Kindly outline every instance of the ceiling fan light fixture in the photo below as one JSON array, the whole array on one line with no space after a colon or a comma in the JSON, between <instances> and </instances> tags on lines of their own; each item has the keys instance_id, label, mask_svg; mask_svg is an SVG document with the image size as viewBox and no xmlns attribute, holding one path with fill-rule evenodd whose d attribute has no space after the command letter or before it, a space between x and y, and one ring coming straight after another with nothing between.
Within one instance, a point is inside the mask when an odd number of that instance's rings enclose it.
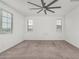
<instances>
[{"instance_id":1,"label":"ceiling fan light fixture","mask_svg":"<svg viewBox=\"0 0 79 59\"><path fill-rule=\"evenodd\" d=\"M46 6L46 2L45 4L44 0L41 0L42 6L40 6L34 3L28 2L26 2L37 7L39 8L31 8L32 10L39 10L39 11L36 13L41 13L39 12L44 11L45 14L47 14L47 11L54 13L56 12L51 10L52 9L57 9L62 7L60 6L50 7L50 6L58 1L59 0L54 0L48 4ZM40 11L39 9L41 9Z\"/></svg>"}]
</instances>

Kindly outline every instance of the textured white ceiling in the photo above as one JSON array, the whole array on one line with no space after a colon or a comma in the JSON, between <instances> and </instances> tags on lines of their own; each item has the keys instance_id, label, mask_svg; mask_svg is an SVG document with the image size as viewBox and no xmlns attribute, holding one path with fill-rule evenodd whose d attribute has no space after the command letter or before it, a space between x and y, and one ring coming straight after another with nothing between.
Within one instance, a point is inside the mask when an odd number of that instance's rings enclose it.
<instances>
[{"instance_id":1,"label":"textured white ceiling","mask_svg":"<svg viewBox=\"0 0 79 59\"><path fill-rule=\"evenodd\" d=\"M19 11L24 15L28 16L41 15L45 15L43 11L41 13L37 14L36 12L40 10L30 10L30 8L37 7L32 5L31 5L26 2L32 2L36 4L41 5L41 0L1 0L11 6ZM79 3L78 1L76 2L72 2L69 0L59 0L59 1L52 5L50 6L61 6L63 8L57 9L52 9L57 13L52 13L48 12L47 11L48 15L55 16L63 16L67 14L77 7ZM51 2L52 1L54 0L44 0L47 4Z\"/></svg>"}]
</instances>

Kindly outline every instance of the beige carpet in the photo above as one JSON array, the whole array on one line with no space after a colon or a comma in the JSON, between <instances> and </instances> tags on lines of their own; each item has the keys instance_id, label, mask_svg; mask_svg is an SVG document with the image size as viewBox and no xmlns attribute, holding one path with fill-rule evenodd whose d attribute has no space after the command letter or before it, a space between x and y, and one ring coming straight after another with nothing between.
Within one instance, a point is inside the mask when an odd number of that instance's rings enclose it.
<instances>
[{"instance_id":1,"label":"beige carpet","mask_svg":"<svg viewBox=\"0 0 79 59\"><path fill-rule=\"evenodd\" d=\"M79 49L73 46L65 41L62 40L58 41L60 40L56 41L43 41L45 40L41 41L37 41L33 40L35 41L25 41L15 47L10 49L5 52L0 54L0 59L79 59Z\"/></svg>"}]
</instances>

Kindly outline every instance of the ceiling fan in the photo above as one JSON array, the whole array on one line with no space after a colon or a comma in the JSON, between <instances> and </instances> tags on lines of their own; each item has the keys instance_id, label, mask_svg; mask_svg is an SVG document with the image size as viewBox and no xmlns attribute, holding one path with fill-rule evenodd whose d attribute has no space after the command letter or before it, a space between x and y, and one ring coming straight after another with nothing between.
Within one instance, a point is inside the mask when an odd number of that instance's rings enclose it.
<instances>
[{"instance_id":1,"label":"ceiling fan","mask_svg":"<svg viewBox=\"0 0 79 59\"><path fill-rule=\"evenodd\" d=\"M44 11L45 14L47 14L47 11L54 13L56 12L50 9L54 9L61 8L61 6L50 7L50 6L58 1L59 0L54 0L48 4L46 6L46 2L45 4L44 0L41 0L42 6L36 4L31 2L26 2L37 7L39 8L31 8L29 9L36 10L40 10L36 13L41 13L39 12Z\"/></svg>"}]
</instances>

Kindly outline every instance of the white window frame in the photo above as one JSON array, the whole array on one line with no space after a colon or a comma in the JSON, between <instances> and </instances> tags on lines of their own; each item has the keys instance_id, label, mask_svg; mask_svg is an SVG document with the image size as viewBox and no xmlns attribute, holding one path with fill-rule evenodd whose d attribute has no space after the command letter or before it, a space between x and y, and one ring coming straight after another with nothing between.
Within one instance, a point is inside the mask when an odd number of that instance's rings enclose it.
<instances>
[{"instance_id":1,"label":"white window frame","mask_svg":"<svg viewBox=\"0 0 79 59\"><path fill-rule=\"evenodd\" d=\"M2 34L7 33L12 33L13 29L13 14L9 12L4 9L0 9L0 33L4 33ZM2 12L5 11L6 13L11 15L11 21L10 26L11 24L11 28L8 28L9 23L8 19L10 19L8 18L5 17L7 17L9 16L3 16L3 15ZM5 24L7 23L7 27L7 28L3 29L5 28L2 28L2 24L4 23L2 20L3 20L3 17L5 18L8 20L7 21L6 23L5 21Z\"/></svg>"},{"instance_id":2,"label":"white window frame","mask_svg":"<svg viewBox=\"0 0 79 59\"><path fill-rule=\"evenodd\" d=\"M61 19L57 19L56 22L56 31L58 32L62 32L62 19L60 18Z\"/></svg>"}]
</instances>

